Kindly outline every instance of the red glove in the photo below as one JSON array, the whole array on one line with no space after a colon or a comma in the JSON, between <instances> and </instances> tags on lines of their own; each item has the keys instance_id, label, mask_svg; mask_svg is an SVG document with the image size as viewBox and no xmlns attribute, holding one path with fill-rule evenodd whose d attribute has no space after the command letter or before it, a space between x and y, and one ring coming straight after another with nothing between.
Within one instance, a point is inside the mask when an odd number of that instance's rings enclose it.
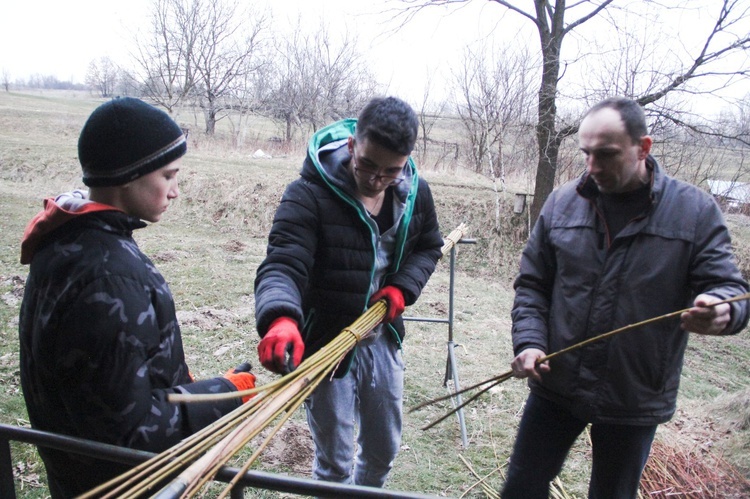
<instances>
[{"instance_id":1,"label":"red glove","mask_svg":"<svg viewBox=\"0 0 750 499\"><path fill-rule=\"evenodd\" d=\"M262 365L270 371L281 374L287 374L295 369L301 362L304 352L304 344L296 322L288 317L279 317L271 323L270 327L258 346L258 353Z\"/></svg>"},{"instance_id":2,"label":"red glove","mask_svg":"<svg viewBox=\"0 0 750 499\"><path fill-rule=\"evenodd\" d=\"M241 391L255 388L256 376L249 372L251 369L251 365L246 362L234 368L229 369L223 376L232 383L238 391ZM242 397L242 403L245 403L252 398L256 394L253 394Z\"/></svg>"},{"instance_id":3,"label":"red glove","mask_svg":"<svg viewBox=\"0 0 750 499\"><path fill-rule=\"evenodd\" d=\"M385 299L387 303L387 311L383 323L391 323L395 318L403 313L405 308L405 300L402 291L394 286L390 285L382 288L373 294L370 300L370 306L381 299Z\"/></svg>"}]
</instances>

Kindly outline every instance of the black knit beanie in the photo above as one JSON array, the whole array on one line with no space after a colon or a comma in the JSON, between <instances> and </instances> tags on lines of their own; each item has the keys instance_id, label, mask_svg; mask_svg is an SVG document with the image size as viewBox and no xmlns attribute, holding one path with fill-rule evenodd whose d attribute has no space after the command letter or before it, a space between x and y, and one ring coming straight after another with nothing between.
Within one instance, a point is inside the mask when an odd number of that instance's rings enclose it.
<instances>
[{"instance_id":1,"label":"black knit beanie","mask_svg":"<svg viewBox=\"0 0 750 499\"><path fill-rule=\"evenodd\" d=\"M167 165L185 154L187 148L186 141L181 129L167 113L136 98L122 97L106 102L95 109L86 122L79 137L78 146L78 153L83 172L83 183L90 187L111 186L122 185Z\"/></svg>"}]
</instances>

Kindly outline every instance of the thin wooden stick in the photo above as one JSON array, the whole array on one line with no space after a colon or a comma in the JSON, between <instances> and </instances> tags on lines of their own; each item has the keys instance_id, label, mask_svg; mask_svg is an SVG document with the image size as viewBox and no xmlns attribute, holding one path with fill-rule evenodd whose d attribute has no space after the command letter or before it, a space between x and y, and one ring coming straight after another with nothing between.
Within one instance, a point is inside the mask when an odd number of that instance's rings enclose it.
<instances>
[{"instance_id":1,"label":"thin wooden stick","mask_svg":"<svg viewBox=\"0 0 750 499\"><path fill-rule=\"evenodd\" d=\"M454 398L457 395L471 391L479 387L499 380L500 382L505 381L506 377L514 375L512 371L509 371L502 374L486 380L450 393L447 395L426 401L412 407L408 412L413 412L426 406L442 401ZM495 384L491 385L495 387Z\"/></svg>"},{"instance_id":2,"label":"thin wooden stick","mask_svg":"<svg viewBox=\"0 0 750 499\"><path fill-rule=\"evenodd\" d=\"M470 486L467 490L465 490L459 498L460 499L464 498L471 490L478 486L482 488L489 499L499 499L500 497L499 493L487 483L487 480L498 471L497 469L492 471L483 477L479 476L471 464L471 463L466 460L463 455L459 454L459 457L474 477L478 479L479 481Z\"/></svg>"},{"instance_id":3,"label":"thin wooden stick","mask_svg":"<svg viewBox=\"0 0 750 499\"><path fill-rule=\"evenodd\" d=\"M209 451L180 474L172 483L184 484L185 490L184 497L188 497L202 485L200 478L211 475L205 472L212 469L217 469L249 441L261 431L267 421L272 420L300 390L311 383L310 379L301 376L289 389L279 392L278 396L272 398L268 404L252 416L246 419L220 442L212 447Z\"/></svg>"},{"instance_id":4,"label":"thin wooden stick","mask_svg":"<svg viewBox=\"0 0 750 499\"><path fill-rule=\"evenodd\" d=\"M465 393L482 386L491 383L459 406L455 408L421 429L426 430L441 422L464 407L495 386L513 377L513 371L511 370L453 393L423 402L413 407L409 412L414 411L441 401L453 398L457 395ZM583 347L590 344L639 327L680 315L696 307L690 307L635 323L613 330L575 344L538 359L536 365L546 362L558 356ZM705 305L705 309L728 303L750 299L750 292L740 295Z\"/></svg>"},{"instance_id":5,"label":"thin wooden stick","mask_svg":"<svg viewBox=\"0 0 750 499\"><path fill-rule=\"evenodd\" d=\"M437 420L421 428L426 430L436 425L469 404L494 387L512 377L512 371L511 371L497 378L494 383L484 388L454 408L449 412L445 414Z\"/></svg>"},{"instance_id":6,"label":"thin wooden stick","mask_svg":"<svg viewBox=\"0 0 750 499\"><path fill-rule=\"evenodd\" d=\"M597 341L649 324L678 316L696 307L689 307L683 309L625 326L597 336L553 353L538 360L537 364L543 363L562 354L582 347ZM718 301L712 304L708 304L700 308L711 308L723 304L750 299L750 293L746 293L741 295Z\"/></svg>"},{"instance_id":7,"label":"thin wooden stick","mask_svg":"<svg viewBox=\"0 0 750 499\"><path fill-rule=\"evenodd\" d=\"M271 440L294 413L297 409L314 390L319 383L319 381L310 384L298 398L294 406L288 409L283 417L280 421L274 428L270 435L266 438L259 448L246 462L240 469L217 499L224 499L230 493L232 488L237 484L245 473L259 456L261 452L269 444ZM323 378L325 377L325 373L323 373Z\"/></svg>"},{"instance_id":8,"label":"thin wooden stick","mask_svg":"<svg viewBox=\"0 0 750 499\"><path fill-rule=\"evenodd\" d=\"M199 449L197 452L201 452L200 447L213 436L220 435L238 417L245 413L252 404L257 403L256 398L242 407L243 412L239 414L235 413L228 413L218 420L202 429L171 448L157 455L145 462L82 495L78 499L97 497L105 498L122 497L125 490L139 480L147 477L152 478L160 474L168 473L181 466L180 456L189 455L190 449ZM104 496L100 494L119 483L122 484Z\"/></svg>"}]
</instances>

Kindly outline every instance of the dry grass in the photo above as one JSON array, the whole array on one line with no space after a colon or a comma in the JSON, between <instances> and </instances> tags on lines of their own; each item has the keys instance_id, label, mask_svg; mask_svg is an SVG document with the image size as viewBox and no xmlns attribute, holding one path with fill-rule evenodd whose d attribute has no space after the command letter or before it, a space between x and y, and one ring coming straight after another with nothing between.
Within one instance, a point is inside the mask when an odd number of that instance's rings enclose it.
<instances>
[{"instance_id":1,"label":"dry grass","mask_svg":"<svg viewBox=\"0 0 750 499\"><path fill-rule=\"evenodd\" d=\"M705 450L676 447L668 442L657 440L654 444L641 481L640 497L660 498L677 497L689 499L722 498L742 498L750 495L750 481L733 466L723 458Z\"/></svg>"},{"instance_id":2,"label":"dry grass","mask_svg":"<svg viewBox=\"0 0 750 499\"><path fill-rule=\"evenodd\" d=\"M193 130L181 178L181 196L161 222L136 233L140 247L153 258L173 289L190 366L198 378L220 375L229 367L247 359L257 366L253 289L254 272L263 257L271 218L286 183L297 176L305 147L298 143L295 149L274 151L271 159L253 159L255 149L269 150L268 133L248 131L245 148L237 149L221 137L208 142ZM41 199L81 185L75 150L78 129L99 101L76 94L0 94L0 366L0 423L25 424L26 416L18 380L17 316L22 286L28 269L18 263L20 237L27 221L41 208ZM464 387L505 371L512 356L510 334L511 283L523 242L524 218L512 214L512 194L501 195L501 220L496 219L493 186L487 179L461 168L442 168L423 172L433 189L440 221L446 232L465 221L477 243L459 245L456 272L454 340L460 382ZM524 382L510 379L464 410L469 446L464 450L455 417L425 432L419 428L441 416L451 403L406 415L402 449L389 482L389 488L449 496L486 497L460 455L491 488L499 488L527 391ZM733 338L694 338L686 354L678 413L672 422L660 428L657 438L673 443L677 434L682 452L710 444L711 452L732 464L744 478L750 477L750 430L748 422L750 339L746 332ZM409 322L404 349L406 364L405 408L444 394L448 334L444 324ZM288 427L294 429L259 459L258 469L309 477L309 452L309 440L303 415L296 413ZM26 497L45 497L44 474L33 447L13 444L13 464L18 471L16 487ZM406 312L410 316L446 318L448 302L449 266L441 262L418 303ZM590 452L584 438L573 449L561 476L561 489L571 497L586 497ZM734 215L728 218L741 261L749 251L750 227L746 217ZM258 384L268 383L274 377L258 367ZM280 497L276 493L253 491L253 497ZM300 450L292 460L287 445Z\"/></svg>"}]
</instances>

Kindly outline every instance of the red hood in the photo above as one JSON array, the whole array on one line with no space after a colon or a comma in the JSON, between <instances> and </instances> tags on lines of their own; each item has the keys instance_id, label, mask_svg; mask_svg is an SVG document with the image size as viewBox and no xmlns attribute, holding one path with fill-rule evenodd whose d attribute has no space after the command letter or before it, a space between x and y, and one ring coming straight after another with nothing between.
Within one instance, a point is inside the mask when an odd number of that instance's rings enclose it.
<instances>
[{"instance_id":1,"label":"red hood","mask_svg":"<svg viewBox=\"0 0 750 499\"><path fill-rule=\"evenodd\" d=\"M91 212L120 210L111 206L91 201L85 198L85 194L81 191L75 191L71 193L62 194L56 198L44 198L44 209L37 214L29 223L25 229L21 246L21 256L20 263L29 265L41 240L52 231L74 218Z\"/></svg>"}]
</instances>

